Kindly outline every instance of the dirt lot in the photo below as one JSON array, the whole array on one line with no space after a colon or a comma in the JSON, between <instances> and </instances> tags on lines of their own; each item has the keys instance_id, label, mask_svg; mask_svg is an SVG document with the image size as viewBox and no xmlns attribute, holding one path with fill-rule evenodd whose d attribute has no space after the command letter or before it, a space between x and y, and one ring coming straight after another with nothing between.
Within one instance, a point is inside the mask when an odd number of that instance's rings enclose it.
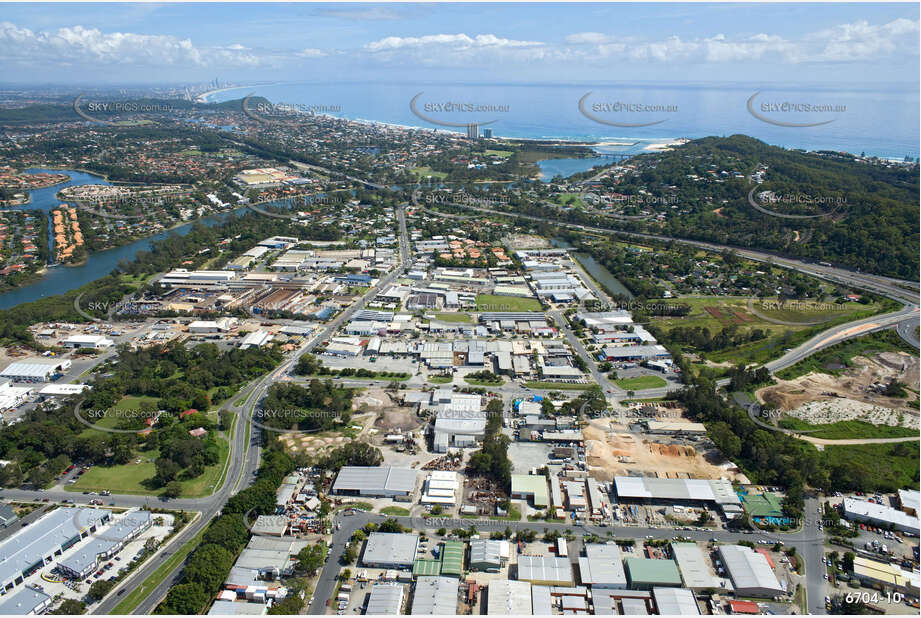
<instances>
[{"instance_id":1,"label":"dirt lot","mask_svg":"<svg viewBox=\"0 0 921 618\"><path fill-rule=\"evenodd\" d=\"M908 406L908 401L916 397L910 394L908 399L888 397L875 391L871 386L876 383L886 383L895 378L914 390L918 391L919 373L918 358L901 352L884 352L869 358L861 356L854 357L854 366L846 370L839 376L822 373L811 373L791 381L777 380L778 384L757 390L756 396L760 402L785 411L791 416L819 424L848 420L862 420L876 424L911 427L918 427L918 411Z\"/></svg>"},{"instance_id":2,"label":"dirt lot","mask_svg":"<svg viewBox=\"0 0 921 618\"><path fill-rule=\"evenodd\" d=\"M726 461L715 448L699 453L695 447L685 444L669 444L665 439L661 442L637 434L622 432L608 433L596 426L587 426L583 430L586 448L586 459L591 475L598 480L609 481L615 476L640 474L665 478L687 478L710 479L728 478L747 482L731 462Z\"/></svg>"}]
</instances>

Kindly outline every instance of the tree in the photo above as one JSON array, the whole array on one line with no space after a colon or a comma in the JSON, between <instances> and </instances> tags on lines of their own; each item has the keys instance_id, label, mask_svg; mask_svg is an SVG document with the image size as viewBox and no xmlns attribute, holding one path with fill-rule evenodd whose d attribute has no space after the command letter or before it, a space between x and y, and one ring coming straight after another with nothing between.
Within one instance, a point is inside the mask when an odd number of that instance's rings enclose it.
<instances>
[{"instance_id":1,"label":"tree","mask_svg":"<svg viewBox=\"0 0 921 618\"><path fill-rule=\"evenodd\" d=\"M85 613L86 609L86 605L81 601L73 599L65 599L59 607L51 613L55 614L78 615Z\"/></svg>"},{"instance_id":2,"label":"tree","mask_svg":"<svg viewBox=\"0 0 921 618\"><path fill-rule=\"evenodd\" d=\"M322 567L326 560L328 549L325 542L321 541L316 544L305 547L298 553L298 558L297 569L308 574L313 574Z\"/></svg>"},{"instance_id":3,"label":"tree","mask_svg":"<svg viewBox=\"0 0 921 618\"><path fill-rule=\"evenodd\" d=\"M104 580L98 580L89 587L88 596L97 601L102 599L115 587L115 582Z\"/></svg>"},{"instance_id":4,"label":"tree","mask_svg":"<svg viewBox=\"0 0 921 618\"><path fill-rule=\"evenodd\" d=\"M198 547L189 558L184 570L184 580L198 583L206 591L212 593L217 592L233 565L233 554L222 546L213 544L203 544Z\"/></svg>"},{"instance_id":5,"label":"tree","mask_svg":"<svg viewBox=\"0 0 921 618\"><path fill-rule=\"evenodd\" d=\"M156 614L179 614L192 615L199 614L212 598L197 582L178 584L172 588L164 601L156 610Z\"/></svg>"},{"instance_id":6,"label":"tree","mask_svg":"<svg viewBox=\"0 0 921 618\"><path fill-rule=\"evenodd\" d=\"M842 559L842 565L845 571L849 572L853 572L854 566L854 561L856 557L855 553L851 552L845 552Z\"/></svg>"},{"instance_id":7,"label":"tree","mask_svg":"<svg viewBox=\"0 0 921 618\"><path fill-rule=\"evenodd\" d=\"M163 496L170 498L176 498L181 495L183 490L182 485L179 481L171 481L164 486Z\"/></svg>"}]
</instances>

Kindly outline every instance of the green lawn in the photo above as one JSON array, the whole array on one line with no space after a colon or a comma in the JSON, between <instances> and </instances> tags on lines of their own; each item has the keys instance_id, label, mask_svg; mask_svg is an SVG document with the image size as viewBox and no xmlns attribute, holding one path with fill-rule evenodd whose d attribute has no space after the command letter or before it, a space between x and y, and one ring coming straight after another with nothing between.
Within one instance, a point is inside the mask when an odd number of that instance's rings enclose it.
<instances>
[{"instance_id":1,"label":"green lawn","mask_svg":"<svg viewBox=\"0 0 921 618\"><path fill-rule=\"evenodd\" d=\"M626 378L614 381L615 383L624 390L633 391L664 387L668 383L659 376L637 376L639 377Z\"/></svg>"},{"instance_id":2,"label":"green lawn","mask_svg":"<svg viewBox=\"0 0 921 618\"><path fill-rule=\"evenodd\" d=\"M381 514L393 516L410 516L410 511L404 508L395 506L388 506L380 510Z\"/></svg>"},{"instance_id":3,"label":"green lawn","mask_svg":"<svg viewBox=\"0 0 921 618\"><path fill-rule=\"evenodd\" d=\"M485 154L489 156L497 156L505 158L512 156L513 152L511 151L499 150L495 150L487 149Z\"/></svg>"},{"instance_id":4,"label":"green lawn","mask_svg":"<svg viewBox=\"0 0 921 618\"><path fill-rule=\"evenodd\" d=\"M472 385L488 387L492 387L501 386L506 381L500 377L500 381L489 381L481 380L473 378L465 377L464 381Z\"/></svg>"},{"instance_id":5,"label":"green lawn","mask_svg":"<svg viewBox=\"0 0 921 618\"><path fill-rule=\"evenodd\" d=\"M839 464L845 467L855 479L859 479L862 487L871 488L884 493L891 493L900 488L917 487L918 461L918 442L904 442L902 443L826 446L824 451L827 464Z\"/></svg>"},{"instance_id":6,"label":"green lawn","mask_svg":"<svg viewBox=\"0 0 921 618\"><path fill-rule=\"evenodd\" d=\"M445 172L441 172L433 170L430 166L426 166L411 168L410 172L420 177L420 178L431 177L441 180L447 177L449 175Z\"/></svg>"},{"instance_id":7,"label":"green lawn","mask_svg":"<svg viewBox=\"0 0 921 618\"><path fill-rule=\"evenodd\" d=\"M357 510L368 511L368 512L373 511L373 505L369 503L365 502L355 502L353 503L348 503L338 506L334 511L349 509L353 509Z\"/></svg>"},{"instance_id":8,"label":"green lawn","mask_svg":"<svg viewBox=\"0 0 921 618\"><path fill-rule=\"evenodd\" d=\"M427 378L428 382L436 384L444 384L449 383L453 381L453 376L431 376Z\"/></svg>"},{"instance_id":9,"label":"green lawn","mask_svg":"<svg viewBox=\"0 0 921 618\"><path fill-rule=\"evenodd\" d=\"M538 312L543 310L538 299L480 294L476 298L476 310L482 312L496 311L515 312Z\"/></svg>"},{"instance_id":10,"label":"green lawn","mask_svg":"<svg viewBox=\"0 0 921 618\"><path fill-rule=\"evenodd\" d=\"M513 505L509 508L507 516L492 516L488 519L492 520L513 521L521 521L522 514L518 508Z\"/></svg>"},{"instance_id":11,"label":"green lawn","mask_svg":"<svg viewBox=\"0 0 921 618\"><path fill-rule=\"evenodd\" d=\"M447 312L435 313L438 320L446 322L459 323L471 323L473 320L471 315L467 313Z\"/></svg>"},{"instance_id":12,"label":"green lawn","mask_svg":"<svg viewBox=\"0 0 921 618\"><path fill-rule=\"evenodd\" d=\"M66 486L67 491L99 491L108 490L114 493L155 496L162 493L163 489L150 487L150 481L157 474L154 462L159 455L159 451L155 449L150 451L143 451L137 455L142 461L139 465L133 461L127 464L108 466L95 466L82 475L76 484ZM216 464L206 467L202 475L192 479L180 479L183 490L181 497L195 498L210 495L216 487L222 475L229 452L229 445L226 440L218 439L220 450L220 458Z\"/></svg>"},{"instance_id":13,"label":"green lawn","mask_svg":"<svg viewBox=\"0 0 921 618\"><path fill-rule=\"evenodd\" d=\"M594 385L592 384L585 384L563 383L536 381L530 381L523 384L528 388L550 390L590 390Z\"/></svg>"},{"instance_id":14,"label":"green lawn","mask_svg":"<svg viewBox=\"0 0 921 618\"><path fill-rule=\"evenodd\" d=\"M797 431L808 431L808 436L825 439L853 439L876 438L893 438L913 436L919 435L917 431L910 428L884 425L875 425L862 421L853 420L821 425L814 425L800 419L787 416L778 421L780 427Z\"/></svg>"},{"instance_id":15,"label":"green lawn","mask_svg":"<svg viewBox=\"0 0 921 618\"><path fill-rule=\"evenodd\" d=\"M115 428L125 420L127 414L139 416L142 405L147 409L157 410L158 398L142 396L125 396L110 409L116 412L111 414L109 410L105 410L102 417L81 408L81 416L90 423L101 428ZM101 434L99 430L88 427L81 432L80 437L87 437Z\"/></svg>"}]
</instances>

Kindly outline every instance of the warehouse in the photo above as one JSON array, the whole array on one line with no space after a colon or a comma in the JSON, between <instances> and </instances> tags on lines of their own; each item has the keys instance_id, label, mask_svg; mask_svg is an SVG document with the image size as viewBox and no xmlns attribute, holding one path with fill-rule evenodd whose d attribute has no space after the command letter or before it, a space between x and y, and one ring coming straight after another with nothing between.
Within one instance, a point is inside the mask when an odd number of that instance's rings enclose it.
<instances>
[{"instance_id":1,"label":"warehouse","mask_svg":"<svg viewBox=\"0 0 921 618\"><path fill-rule=\"evenodd\" d=\"M532 615L531 583L523 581L501 580L491 580L488 585L487 596L487 615Z\"/></svg>"},{"instance_id":2,"label":"warehouse","mask_svg":"<svg viewBox=\"0 0 921 618\"><path fill-rule=\"evenodd\" d=\"M672 615L677 616L700 615L699 607L693 593L689 590L683 588L665 587L657 587L652 589L652 594L656 605L657 613L661 615Z\"/></svg>"},{"instance_id":3,"label":"warehouse","mask_svg":"<svg viewBox=\"0 0 921 618\"><path fill-rule=\"evenodd\" d=\"M736 596L772 598L785 593L766 557L750 548L737 545L719 545L718 553L732 581Z\"/></svg>"},{"instance_id":4,"label":"warehouse","mask_svg":"<svg viewBox=\"0 0 921 618\"><path fill-rule=\"evenodd\" d=\"M511 481L511 497L515 499L531 499L532 503L535 508L546 508L549 503L547 479L544 475L529 475L513 474Z\"/></svg>"},{"instance_id":5,"label":"warehouse","mask_svg":"<svg viewBox=\"0 0 921 618\"><path fill-rule=\"evenodd\" d=\"M638 361L654 359L665 359L671 357L669 352L664 346L657 344L648 344L644 345L624 346L604 346L602 353L607 361Z\"/></svg>"},{"instance_id":6,"label":"warehouse","mask_svg":"<svg viewBox=\"0 0 921 618\"><path fill-rule=\"evenodd\" d=\"M53 601L52 597L45 593L34 588L29 587L25 587L16 591L0 597L0 615L42 615L52 605Z\"/></svg>"},{"instance_id":7,"label":"warehouse","mask_svg":"<svg viewBox=\"0 0 921 618\"><path fill-rule=\"evenodd\" d=\"M457 473L453 471L435 471L430 472L424 483L424 491L422 496L420 502L424 504L445 504L452 505L457 502L457 492L460 487Z\"/></svg>"},{"instance_id":8,"label":"warehouse","mask_svg":"<svg viewBox=\"0 0 921 618\"><path fill-rule=\"evenodd\" d=\"M658 586L680 587L682 583L676 564L673 560L641 558L630 557L625 560L625 568L630 588L636 590L649 590Z\"/></svg>"},{"instance_id":9,"label":"warehouse","mask_svg":"<svg viewBox=\"0 0 921 618\"><path fill-rule=\"evenodd\" d=\"M911 572L901 568L897 565L884 563L862 557L855 557L853 573L861 582L872 587L881 586L891 590L915 596L919 596L919 583L921 583L921 575L917 572Z\"/></svg>"},{"instance_id":10,"label":"warehouse","mask_svg":"<svg viewBox=\"0 0 921 618\"><path fill-rule=\"evenodd\" d=\"M250 537L249 542L237 559L234 568L241 572L246 571L257 574L261 579L270 580L291 575L297 562L297 554L310 543L305 540L288 538L276 538L257 535Z\"/></svg>"},{"instance_id":11,"label":"warehouse","mask_svg":"<svg viewBox=\"0 0 921 618\"><path fill-rule=\"evenodd\" d=\"M253 347L261 347L271 342L274 336L270 332L262 330L257 330L245 336L240 343L240 349L244 350Z\"/></svg>"},{"instance_id":12,"label":"warehouse","mask_svg":"<svg viewBox=\"0 0 921 618\"><path fill-rule=\"evenodd\" d=\"M852 498L845 498L843 504L843 513L846 519L862 522L867 522L878 526L887 528L891 525L893 530L918 533L919 527L919 517L912 516L901 510L863 500L859 500Z\"/></svg>"},{"instance_id":13,"label":"warehouse","mask_svg":"<svg viewBox=\"0 0 921 618\"><path fill-rule=\"evenodd\" d=\"M0 374L0 378L5 378L15 382L21 382L32 383L53 381L71 368L71 361L54 359L50 360L39 358L14 362L7 366Z\"/></svg>"},{"instance_id":14,"label":"warehouse","mask_svg":"<svg viewBox=\"0 0 921 618\"><path fill-rule=\"evenodd\" d=\"M672 543L671 548L673 556L679 568L683 583L686 588L696 591L708 589L719 590L723 588L720 581L711 571L704 553L696 543Z\"/></svg>"},{"instance_id":15,"label":"warehouse","mask_svg":"<svg viewBox=\"0 0 921 618\"><path fill-rule=\"evenodd\" d=\"M445 577L424 576L417 579L412 599L412 606L411 615L457 615L458 588L458 579Z\"/></svg>"},{"instance_id":16,"label":"warehouse","mask_svg":"<svg viewBox=\"0 0 921 618\"><path fill-rule=\"evenodd\" d=\"M383 582L381 583L376 583L372 586L365 613L369 615L398 615L403 614L401 610L404 598L404 586L395 582Z\"/></svg>"},{"instance_id":17,"label":"warehouse","mask_svg":"<svg viewBox=\"0 0 921 618\"><path fill-rule=\"evenodd\" d=\"M114 341L103 336L97 335L74 335L62 341L61 344L63 347L75 349L81 348L86 349L106 349L114 345Z\"/></svg>"},{"instance_id":18,"label":"warehouse","mask_svg":"<svg viewBox=\"0 0 921 618\"><path fill-rule=\"evenodd\" d=\"M567 558L552 556L537 556L523 555L518 557L518 580L529 582L533 584L555 586L572 586L574 582L571 564Z\"/></svg>"},{"instance_id":19,"label":"warehouse","mask_svg":"<svg viewBox=\"0 0 921 618\"><path fill-rule=\"evenodd\" d=\"M920 509L918 504L921 503L921 493L917 490L908 490L900 489L898 492L898 497L901 510L911 516L917 517Z\"/></svg>"},{"instance_id":20,"label":"warehouse","mask_svg":"<svg viewBox=\"0 0 921 618\"><path fill-rule=\"evenodd\" d=\"M99 568L100 561L106 561L123 549L126 544L151 527L152 523L152 517L150 511L137 511L126 515L118 520L104 532L104 536L94 538L76 552L58 562L58 566L70 577L79 580L83 579Z\"/></svg>"},{"instance_id":21,"label":"warehouse","mask_svg":"<svg viewBox=\"0 0 921 618\"><path fill-rule=\"evenodd\" d=\"M646 428L649 433L658 434L674 435L687 434L706 434L706 427L701 423L670 421L657 421L651 420L646 422Z\"/></svg>"},{"instance_id":22,"label":"warehouse","mask_svg":"<svg viewBox=\"0 0 921 618\"><path fill-rule=\"evenodd\" d=\"M585 557L579 557L579 565L581 584L591 586L593 590L600 588L611 589L623 589L627 587L627 582L620 549L617 544L585 544Z\"/></svg>"},{"instance_id":23,"label":"warehouse","mask_svg":"<svg viewBox=\"0 0 921 618\"><path fill-rule=\"evenodd\" d=\"M463 542L455 541L446 541L442 544L441 553L441 565L440 574L444 576L453 577L459 580L463 574L464 569L463 567L465 550L465 546Z\"/></svg>"},{"instance_id":24,"label":"warehouse","mask_svg":"<svg viewBox=\"0 0 921 618\"><path fill-rule=\"evenodd\" d=\"M741 501L728 480L678 479L635 477L615 476L614 481L616 494L622 500L634 500L654 503L683 504L698 506L702 502L713 503L723 509L741 508Z\"/></svg>"},{"instance_id":25,"label":"warehouse","mask_svg":"<svg viewBox=\"0 0 921 618\"><path fill-rule=\"evenodd\" d=\"M471 570L489 572L499 572L504 565L508 564L510 555L510 546L509 541L505 540L476 539L470 542L470 555L469 566Z\"/></svg>"},{"instance_id":26,"label":"warehouse","mask_svg":"<svg viewBox=\"0 0 921 618\"><path fill-rule=\"evenodd\" d=\"M418 535L414 534L372 532L366 544L362 561L365 566L379 568L411 568L416 558L419 539Z\"/></svg>"},{"instance_id":27,"label":"warehouse","mask_svg":"<svg viewBox=\"0 0 921 618\"><path fill-rule=\"evenodd\" d=\"M23 583L25 577L50 564L65 551L96 530L97 526L108 521L111 516L109 511L86 508L60 508L46 514L26 528L22 528L0 545L0 589L9 590L15 586Z\"/></svg>"},{"instance_id":28,"label":"warehouse","mask_svg":"<svg viewBox=\"0 0 921 618\"><path fill-rule=\"evenodd\" d=\"M408 499L415 489L417 471L407 468L399 468L387 466L379 467L367 467L345 466L340 470L332 489L333 493L340 495L401 498Z\"/></svg>"}]
</instances>

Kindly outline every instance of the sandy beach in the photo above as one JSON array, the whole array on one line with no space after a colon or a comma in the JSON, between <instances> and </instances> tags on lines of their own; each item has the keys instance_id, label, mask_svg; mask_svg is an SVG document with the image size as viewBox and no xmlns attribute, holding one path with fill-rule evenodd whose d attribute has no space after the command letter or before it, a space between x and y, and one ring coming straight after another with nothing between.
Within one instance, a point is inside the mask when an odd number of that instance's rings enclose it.
<instances>
[{"instance_id":1,"label":"sandy beach","mask_svg":"<svg viewBox=\"0 0 921 618\"><path fill-rule=\"evenodd\" d=\"M657 143L652 143L647 145L642 149L645 151L654 151L659 152L669 150L673 147L683 145L691 140L685 138L681 138L669 142Z\"/></svg>"}]
</instances>

